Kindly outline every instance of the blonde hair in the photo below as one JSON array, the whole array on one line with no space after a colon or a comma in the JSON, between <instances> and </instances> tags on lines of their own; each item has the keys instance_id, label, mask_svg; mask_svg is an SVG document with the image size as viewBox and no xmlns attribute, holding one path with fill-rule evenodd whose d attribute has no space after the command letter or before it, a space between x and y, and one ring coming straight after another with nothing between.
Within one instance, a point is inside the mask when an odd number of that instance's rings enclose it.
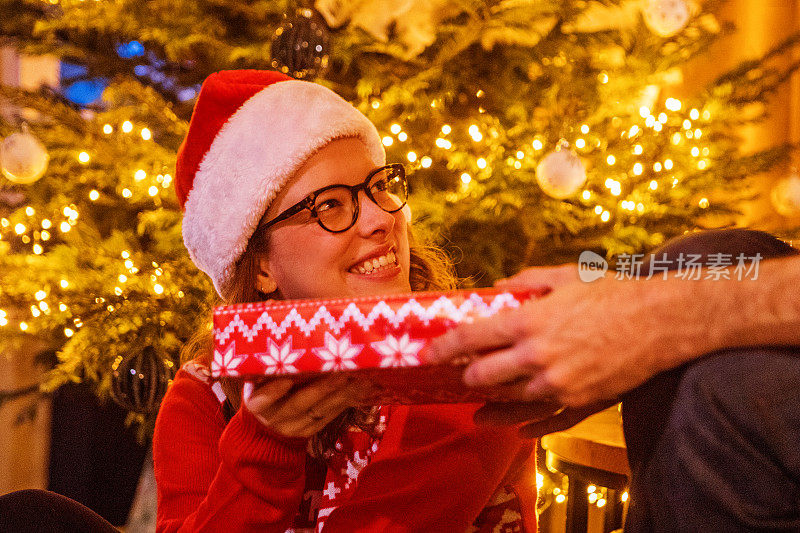
<instances>
[{"instance_id":1,"label":"blonde hair","mask_svg":"<svg viewBox=\"0 0 800 533\"><path fill-rule=\"evenodd\" d=\"M410 253L410 285L413 291L440 290L449 290L457 287L457 278L449 258L442 250L434 246L419 244L410 226L408 226ZM227 305L281 298L277 292L268 294L262 293L257 289L257 278L260 271L259 257L266 251L267 241L266 232L257 232L249 241L246 249L236 266L231 282L232 290L227 301L221 302ZM358 427L369 432L372 425L372 411L364 408L349 408L312 438L310 448L313 455L319 457L327 450L332 449L341 432L349 427ZM197 360L210 367L213 350L213 336L209 328L203 328L186 342L181 352L181 364L193 360ZM235 380L223 379L221 385L227 397L231 413L235 413L241 406L241 383Z\"/></svg>"}]
</instances>

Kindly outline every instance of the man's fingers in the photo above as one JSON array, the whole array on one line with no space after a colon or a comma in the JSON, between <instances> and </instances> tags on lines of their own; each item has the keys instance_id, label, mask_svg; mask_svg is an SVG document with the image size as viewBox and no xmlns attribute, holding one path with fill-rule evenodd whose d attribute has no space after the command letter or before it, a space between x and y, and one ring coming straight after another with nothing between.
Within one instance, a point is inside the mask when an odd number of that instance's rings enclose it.
<instances>
[{"instance_id":1,"label":"man's fingers","mask_svg":"<svg viewBox=\"0 0 800 533\"><path fill-rule=\"evenodd\" d=\"M520 336L521 321L526 318L518 313L519 309L515 309L502 312L492 317L479 319L471 323L462 323L431 342L429 349L425 355L425 362L432 364L441 363L457 357L470 356L483 352L509 346Z\"/></svg>"},{"instance_id":2,"label":"man's fingers","mask_svg":"<svg viewBox=\"0 0 800 533\"><path fill-rule=\"evenodd\" d=\"M538 438L547 434L568 429L589 416L605 409L615 404L617 399L597 402L587 406L579 408L566 408L555 416L540 420L525 426L520 429L519 434L522 438Z\"/></svg>"},{"instance_id":3,"label":"man's fingers","mask_svg":"<svg viewBox=\"0 0 800 533\"><path fill-rule=\"evenodd\" d=\"M482 425L515 425L526 422L543 419L557 414L563 408L557 404L550 402L538 402L534 403L518 402L500 402L496 403L488 403L476 411L474 418L475 422Z\"/></svg>"},{"instance_id":4,"label":"man's fingers","mask_svg":"<svg viewBox=\"0 0 800 533\"><path fill-rule=\"evenodd\" d=\"M534 354L530 353L535 349L531 346L523 344L510 349L496 351L475 360L467 367L464 373L464 382L469 386L476 387L491 386L511 382L520 378L532 375L536 369L530 362ZM528 365L522 362L529 361Z\"/></svg>"},{"instance_id":5,"label":"man's fingers","mask_svg":"<svg viewBox=\"0 0 800 533\"><path fill-rule=\"evenodd\" d=\"M532 267L525 269L514 275L508 278L497 280L495 286L505 289L518 288L530 289L547 288L553 289L572 282L579 281L577 264L564 264L559 266L549 267Z\"/></svg>"}]
</instances>

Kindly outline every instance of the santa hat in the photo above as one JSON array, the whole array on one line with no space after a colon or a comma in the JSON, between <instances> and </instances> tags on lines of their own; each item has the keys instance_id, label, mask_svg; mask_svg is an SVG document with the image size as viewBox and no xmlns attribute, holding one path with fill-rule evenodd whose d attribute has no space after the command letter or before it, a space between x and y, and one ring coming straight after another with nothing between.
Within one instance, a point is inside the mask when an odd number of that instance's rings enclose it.
<instances>
[{"instance_id":1,"label":"santa hat","mask_svg":"<svg viewBox=\"0 0 800 533\"><path fill-rule=\"evenodd\" d=\"M175 185L179 202L184 212L182 229L184 242L194 263L211 278L218 293L226 299L231 291L230 284L235 268L266 209L286 182L310 156L333 140L345 137L358 137L365 143L376 167L385 164L385 154L379 134L372 123L349 103L329 89L314 83L296 80L275 71L241 70L216 72L205 80L195 105L188 132L178 152Z\"/></svg>"}]
</instances>

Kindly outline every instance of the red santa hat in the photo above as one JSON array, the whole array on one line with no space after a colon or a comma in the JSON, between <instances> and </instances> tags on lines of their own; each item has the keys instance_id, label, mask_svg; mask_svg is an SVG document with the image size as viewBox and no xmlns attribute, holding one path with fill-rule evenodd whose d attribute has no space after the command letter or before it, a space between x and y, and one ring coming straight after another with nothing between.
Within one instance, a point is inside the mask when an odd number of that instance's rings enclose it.
<instances>
[{"instance_id":1,"label":"red santa hat","mask_svg":"<svg viewBox=\"0 0 800 533\"><path fill-rule=\"evenodd\" d=\"M345 137L357 137L364 142L376 166L385 164L385 154L379 134L372 123L349 103L329 89L311 82L295 80L280 73L271 71L242 70L216 72L205 80L195 105L188 132L178 152L175 185L179 202L184 212L182 229L184 242L194 263L211 278L218 293L225 299L230 293L230 284L235 268L263 214L286 182L310 156L333 140Z\"/></svg>"}]
</instances>

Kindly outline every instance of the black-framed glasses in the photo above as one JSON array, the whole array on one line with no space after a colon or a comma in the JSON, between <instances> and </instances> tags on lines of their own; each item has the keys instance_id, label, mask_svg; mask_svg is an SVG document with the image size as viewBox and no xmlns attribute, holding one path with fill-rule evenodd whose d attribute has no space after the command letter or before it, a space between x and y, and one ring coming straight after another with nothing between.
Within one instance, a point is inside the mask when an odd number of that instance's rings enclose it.
<instances>
[{"instance_id":1,"label":"black-framed glasses","mask_svg":"<svg viewBox=\"0 0 800 533\"><path fill-rule=\"evenodd\" d=\"M383 166L372 170L363 182L355 186L341 185L330 185L314 191L302 200L285 210L269 221L259 225L259 230L266 229L277 223L287 219L305 209L309 210L322 228L333 233L343 232L355 225L360 211L359 192L363 190L368 198L386 212L394 213L402 209L406 204L408 190L405 170L402 164L396 163Z\"/></svg>"}]
</instances>

